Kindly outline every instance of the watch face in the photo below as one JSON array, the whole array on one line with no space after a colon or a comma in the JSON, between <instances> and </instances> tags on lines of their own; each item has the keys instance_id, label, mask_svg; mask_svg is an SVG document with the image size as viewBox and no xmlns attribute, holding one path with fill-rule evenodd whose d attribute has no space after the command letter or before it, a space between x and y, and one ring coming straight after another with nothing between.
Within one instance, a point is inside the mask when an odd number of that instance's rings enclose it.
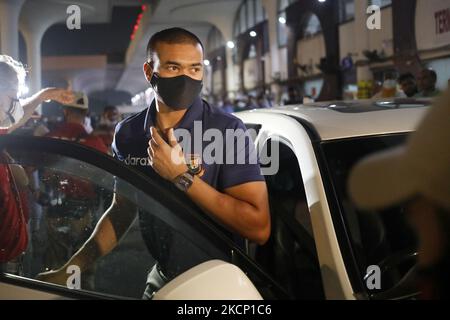
<instances>
[{"instance_id":1,"label":"watch face","mask_svg":"<svg viewBox=\"0 0 450 320\"><path fill-rule=\"evenodd\" d=\"M185 177L183 175L183 178L181 179L181 183L185 189L186 188L187 188L189 184L189 180Z\"/></svg>"},{"instance_id":2,"label":"watch face","mask_svg":"<svg viewBox=\"0 0 450 320\"><path fill-rule=\"evenodd\" d=\"M193 182L193 177L191 174L187 173L186 173L181 176L178 179L175 183L176 186L181 190L185 192L187 191L192 184Z\"/></svg>"}]
</instances>

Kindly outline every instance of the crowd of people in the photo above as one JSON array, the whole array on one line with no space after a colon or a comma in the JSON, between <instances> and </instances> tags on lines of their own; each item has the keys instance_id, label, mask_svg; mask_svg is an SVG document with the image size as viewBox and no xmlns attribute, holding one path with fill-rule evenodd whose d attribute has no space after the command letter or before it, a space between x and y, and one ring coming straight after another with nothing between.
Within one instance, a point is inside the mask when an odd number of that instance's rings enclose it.
<instances>
[{"instance_id":1,"label":"crowd of people","mask_svg":"<svg viewBox=\"0 0 450 320\"><path fill-rule=\"evenodd\" d=\"M252 94L241 94L234 100L227 97L223 98L211 97L210 99L206 98L212 106L218 108L222 109L225 113L232 113L242 111L246 111L256 109L269 108L274 107L275 103L272 95L268 94L262 94L258 95Z\"/></svg>"},{"instance_id":2,"label":"crowd of people","mask_svg":"<svg viewBox=\"0 0 450 320\"><path fill-rule=\"evenodd\" d=\"M437 81L438 77L436 71L428 68L424 68L416 76L410 72L404 73L396 77L396 74L389 72L385 74L383 83L379 83L375 87L375 93L373 97L374 99L381 98L433 98L437 96L441 93L437 86Z\"/></svg>"},{"instance_id":3,"label":"crowd of people","mask_svg":"<svg viewBox=\"0 0 450 320\"><path fill-rule=\"evenodd\" d=\"M301 104L305 102L313 101L313 97L309 95L303 94L294 86L289 86L286 91L282 93L277 97L267 89L264 93L257 94L253 93L246 93L248 94L241 93L234 99L228 98L230 97L219 98L215 96L206 97L206 100L214 107L221 109L227 113L231 113L256 109L262 109L275 107L278 105L286 105Z\"/></svg>"},{"instance_id":4,"label":"crowd of people","mask_svg":"<svg viewBox=\"0 0 450 320\"><path fill-rule=\"evenodd\" d=\"M424 68L416 75L408 72L398 75L394 72L386 72L384 76L384 80L380 82L376 81L371 81L367 82L369 88L361 88L358 96L362 99L403 98L433 98L440 95L441 91L437 87L438 74L434 69ZM259 94L251 93L246 94L242 93L238 95L234 100L228 97L220 98L213 96L206 98L212 106L219 108L228 113L258 109L271 108L280 105L296 105L314 101L314 97L304 93L298 88L294 86L289 86L277 97L267 90L263 93ZM366 85L366 80L362 82Z\"/></svg>"}]
</instances>

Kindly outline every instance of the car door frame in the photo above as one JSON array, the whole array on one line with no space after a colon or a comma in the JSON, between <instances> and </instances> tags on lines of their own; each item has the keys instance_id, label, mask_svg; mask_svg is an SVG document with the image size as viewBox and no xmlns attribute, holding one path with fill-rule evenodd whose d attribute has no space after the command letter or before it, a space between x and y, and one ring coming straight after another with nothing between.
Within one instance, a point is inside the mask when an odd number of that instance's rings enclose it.
<instances>
[{"instance_id":1,"label":"car door frame","mask_svg":"<svg viewBox=\"0 0 450 320\"><path fill-rule=\"evenodd\" d=\"M9 135L2 135L0 139L0 152L6 148L19 149L25 148L26 151L46 152L74 159L99 168L129 183L149 196L157 199L165 207L182 220L189 220L189 224L195 223L194 228L209 240L214 242L216 246L226 248L230 257L230 262L242 269L246 274L248 269L263 279L277 292L278 296L285 299L289 297L285 290L274 280L225 234L219 225L204 213L183 193L170 183L162 184L161 178L157 183L149 176L109 156L91 148L72 142L50 138ZM0 273L0 282L17 285L22 284L27 288L55 294L60 294L64 297L82 299L100 298L111 299L118 298L106 294L81 291L75 291L59 286L31 279ZM119 297L125 300L126 297Z\"/></svg>"},{"instance_id":2,"label":"car door frame","mask_svg":"<svg viewBox=\"0 0 450 320\"><path fill-rule=\"evenodd\" d=\"M245 123L254 126L259 126L259 132L255 142L255 146L263 145L270 139L279 139L290 147L295 154L301 171L313 228L314 238L321 270L323 285L326 298L333 300L354 300L355 296L352 284L349 277L338 239L327 196L313 142L310 134L311 128L303 125L297 120L287 115L261 111L245 112L235 114Z\"/></svg>"}]
</instances>

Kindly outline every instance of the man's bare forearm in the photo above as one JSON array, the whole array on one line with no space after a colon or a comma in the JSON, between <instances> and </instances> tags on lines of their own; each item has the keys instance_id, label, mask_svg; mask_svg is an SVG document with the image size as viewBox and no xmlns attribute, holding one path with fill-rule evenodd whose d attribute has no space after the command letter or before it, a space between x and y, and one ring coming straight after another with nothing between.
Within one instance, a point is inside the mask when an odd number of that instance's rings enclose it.
<instances>
[{"instance_id":1,"label":"man's bare forearm","mask_svg":"<svg viewBox=\"0 0 450 320\"><path fill-rule=\"evenodd\" d=\"M230 229L235 232L248 239L257 243L262 244L266 242L270 234L270 216L268 206L268 202L264 199L262 195L255 194L251 202L246 199L241 199L236 195L231 195L219 192L197 177L192 185L187 192L188 196L198 205ZM261 199L256 198L261 197Z\"/></svg>"},{"instance_id":2,"label":"man's bare forearm","mask_svg":"<svg viewBox=\"0 0 450 320\"><path fill-rule=\"evenodd\" d=\"M65 265L63 268L66 268L71 265L76 265L83 271L90 268L91 265L98 259L110 253L117 245L119 241L130 227L136 216L136 209L134 205L122 198L114 196L112 204L99 221L94 231L89 239L85 243Z\"/></svg>"}]
</instances>

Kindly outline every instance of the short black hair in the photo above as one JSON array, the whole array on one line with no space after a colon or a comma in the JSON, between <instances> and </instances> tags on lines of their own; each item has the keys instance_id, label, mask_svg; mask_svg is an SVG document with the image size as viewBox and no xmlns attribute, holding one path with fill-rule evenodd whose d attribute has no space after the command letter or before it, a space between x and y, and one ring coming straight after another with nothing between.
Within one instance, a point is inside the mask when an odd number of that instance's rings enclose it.
<instances>
[{"instance_id":1,"label":"short black hair","mask_svg":"<svg viewBox=\"0 0 450 320\"><path fill-rule=\"evenodd\" d=\"M411 79L415 81L416 80L415 76L410 72L406 72L408 73L401 74L398 79L398 83L402 83L403 82Z\"/></svg>"},{"instance_id":2,"label":"short black hair","mask_svg":"<svg viewBox=\"0 0 450 320\"><path fill-rule=\"evenodd\" d=\"M190 44L195 45L199 44L204 52L204 47L200 39L194 34L186 29L175 27L176 28L171 28L160 31L154 34L150 39L147 46L147 57L148 61L150 61L158 43L162 42L170 44Z\"/></svg>"}]
</instances>

